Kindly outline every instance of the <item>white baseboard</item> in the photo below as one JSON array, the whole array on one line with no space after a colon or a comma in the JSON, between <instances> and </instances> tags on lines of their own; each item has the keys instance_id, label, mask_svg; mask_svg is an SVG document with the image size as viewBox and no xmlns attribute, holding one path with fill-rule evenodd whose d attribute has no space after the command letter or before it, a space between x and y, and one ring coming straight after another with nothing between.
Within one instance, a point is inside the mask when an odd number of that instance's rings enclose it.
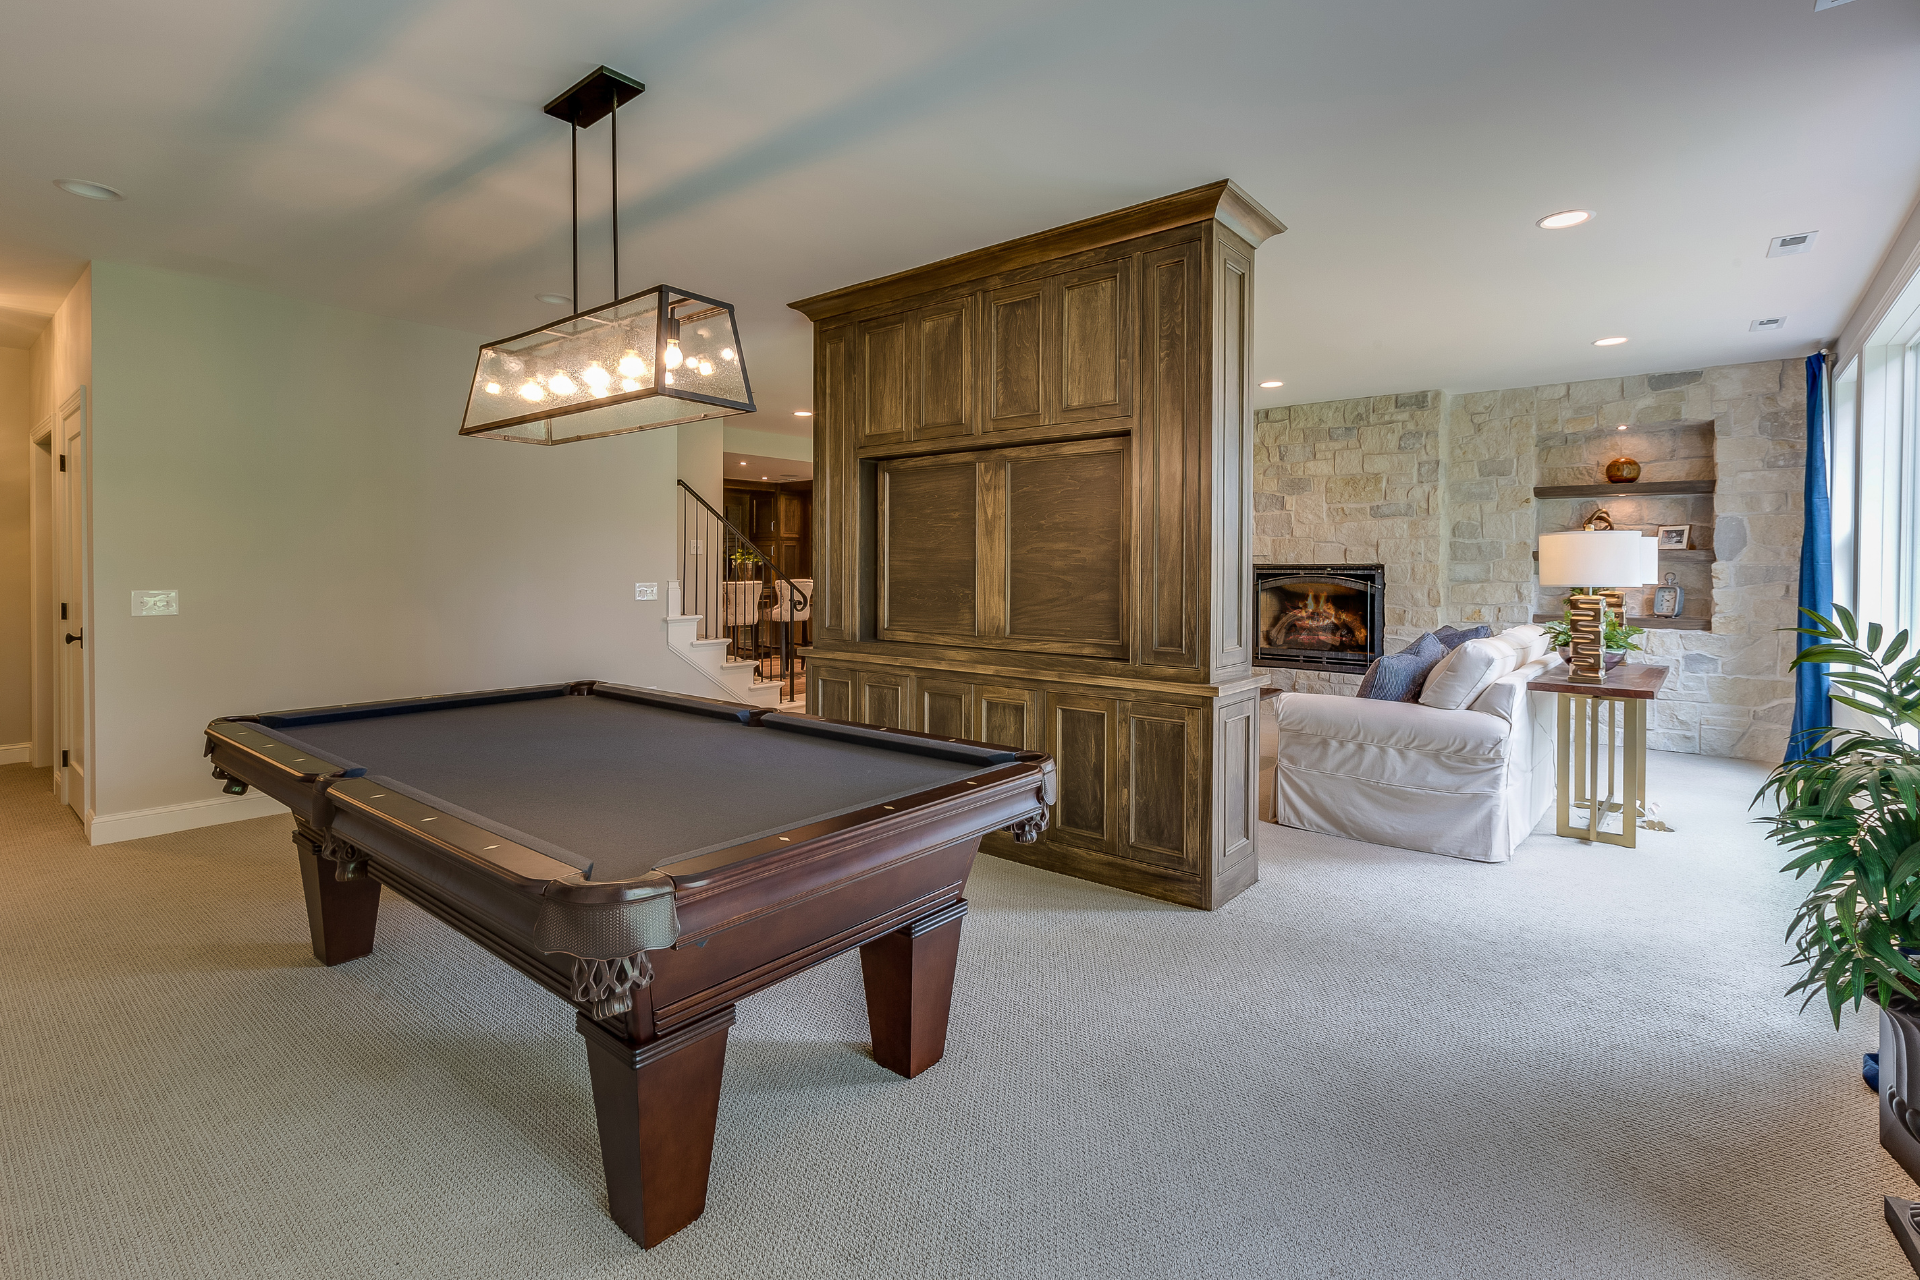
<instances>
[{"instance_id":1,"label":"white baseboard","mask_svg":"<svg viewBox=\"0 0 1920 1280\"><path fill-rule=\"evenodd\" d=\"M4 765L20 763L30 763L32 743L28 742L13 744L0 744L0 765Z\"/></svg>"},{"instance_id":2,"label":"white baseboard","mask_svg":"<svg viewBox=\"0 0 1920 1280\"><path fill-rule=\"evenodd\" d=\"M287 813L286 807L258 790L241 797L222 796L167 806L110 814L94 814L87 824L89 843L96 846L182 831L202 827Z\"/></svg>"}]
</instances>

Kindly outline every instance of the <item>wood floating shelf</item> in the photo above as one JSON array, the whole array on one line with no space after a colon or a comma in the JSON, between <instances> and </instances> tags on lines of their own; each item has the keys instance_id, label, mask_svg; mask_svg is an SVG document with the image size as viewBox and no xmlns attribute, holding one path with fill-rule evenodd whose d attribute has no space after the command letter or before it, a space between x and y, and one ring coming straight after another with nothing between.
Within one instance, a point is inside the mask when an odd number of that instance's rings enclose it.
<instances>
[{"instance_id":1,"label":"wood floating shelf","mask_svg":"<svg viewBox=\"0 0 1920 1280\"><path fill-rule=\"evenodd\" d=\"M1706 618L1692 617L1663 617L1648 615L1629 615L1626 619L1627 625L1652 630L1711 631L1710 620ZM1532 616L1535 623L1562 621L1562 614L1537 613Z\"/></svg>"},{"instance_id":2,"label":"wood floating shelf","mask_svg":"<svg viewBox=\"0 0 1920 1280\"><path fill-rule=\"evenodd\" d=\"M1555 486L1535 486L1532 496L1542 499L1600 497L1658 496L1671 496L1711 494L1715 491L1715 482L1711 480L1685 480L1681 481Z\"/></svg>"}]
</instances>

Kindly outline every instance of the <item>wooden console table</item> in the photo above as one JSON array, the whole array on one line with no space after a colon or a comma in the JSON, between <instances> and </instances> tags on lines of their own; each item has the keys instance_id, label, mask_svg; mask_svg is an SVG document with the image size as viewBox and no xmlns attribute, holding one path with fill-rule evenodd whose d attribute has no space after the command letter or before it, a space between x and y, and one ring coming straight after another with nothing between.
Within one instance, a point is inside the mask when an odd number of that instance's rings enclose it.
<instances>
[{"instance_id":1,"label":"wooden console table","mask_svg":"<svg viewBox=\"0 0 1920 1280\"><path fill-rule=\"evenodd\" d=\"M1560 836L1635 848L1639 819L1645 816L1646 742L1646 708L1663 684L1669 669L1663 666L1621 664L1608 672L1600 684L1568 680L1564 666L1553 674L1527 683L1527 690L1558 695L1556 831ZM1622 829L1616 833L1601 829L1604 814L1618 811ZM1586 808L1586 823L1575 827L1570 818L1574 807ZM1604 798L1600 794L1603 769L1606 783Z\"/></svg>"}]
</instances>

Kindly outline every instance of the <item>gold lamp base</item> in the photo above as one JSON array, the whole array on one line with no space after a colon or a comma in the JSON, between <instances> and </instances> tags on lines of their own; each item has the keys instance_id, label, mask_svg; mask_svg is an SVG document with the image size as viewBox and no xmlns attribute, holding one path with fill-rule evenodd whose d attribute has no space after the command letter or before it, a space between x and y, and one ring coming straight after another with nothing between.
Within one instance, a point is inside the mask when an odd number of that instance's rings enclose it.
<instances>
[{"instance_id":1,"label":"gold lamp base","mask_svg":"<svg viewBox=\"0 0 1920 1280\"><path fill-rule=\"evenodd\" d=\"M1606 597L1595 594L1573 594L1567 598L1567 617L1569 624L1569 680L1573 682L1601 684L1605 678L1603 617L1608 604Z\"/></svg>"}]
</instances>

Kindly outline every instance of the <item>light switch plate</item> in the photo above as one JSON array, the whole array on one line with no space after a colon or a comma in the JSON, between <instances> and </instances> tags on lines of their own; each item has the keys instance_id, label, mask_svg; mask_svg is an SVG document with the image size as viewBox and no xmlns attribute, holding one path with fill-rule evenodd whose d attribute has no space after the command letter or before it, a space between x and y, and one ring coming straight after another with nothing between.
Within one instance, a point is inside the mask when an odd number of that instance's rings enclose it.
<instances>
[{"instance_id":1,"label":"light switch plate","mask_svg":"<svg viewBox=\"0 0 1920 1280\"><path fill-rule=\"evenodd\" d=\"M658 583L635 583L635 600L654 600L658 598Z\"/></svg>"},{"instance_id":2,"label":"light switch plate","mask_svg":"<svg viewBox=\"0 0 1920 1280\"><path fill-rule=\"evenodd\" d=\"M178 590L133 590L131 594L132 616L145 616L177 615L179 611Z\"/></svg>"}]
</instances>

